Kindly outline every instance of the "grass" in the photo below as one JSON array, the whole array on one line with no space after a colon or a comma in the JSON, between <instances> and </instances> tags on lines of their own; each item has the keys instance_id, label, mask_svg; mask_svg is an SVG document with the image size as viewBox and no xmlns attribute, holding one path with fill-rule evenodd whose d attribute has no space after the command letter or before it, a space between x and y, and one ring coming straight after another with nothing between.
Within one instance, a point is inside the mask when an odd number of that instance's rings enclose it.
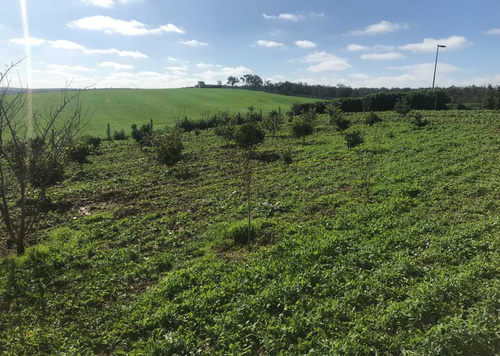
<instances>
[{"instance_id":1,"label":"grass","mask_svg":"<svg viewBox=\"0 0 500 356\"><path fill-rule=\"evenodd\" d=\"M420 128L393 113L381 113L382 122L363 126L364 114L347 115L364 137L364 144L348 150L343 137L321 116L315 134L306 138L306 145L291 137L289 122L275 138L267 137L253 161L253 241L250 250L239 242L246 214L243 166L238 149L223 147L223 142L210 131L183 134L185 150L181 163L170 169L156 163L152 152L142 152L132 140L106 143L80 175L76 166L70 169L66 180L47 194L63 208L45 214L25 256L2 258L0 266L0 350L8 355L32 354L245 355L307 354L312 355L492 355L500 353L500 218L498 166L500 116L497 112L422 112L429 125ZM293 161L286 165L282 160L284 152L290 153ZM370 177L370 191L366 191L367 173Z\"/></svg>"},{"instance_id":2,"label":"grass","mask_svg":"<svg viewBox=\"0 0 500 356\"><path fill-rule=\"evenodd\" d=\"M84 133L105 138L108 122L111 127L111 134L115 131L125 130L128 134L133 123L140 125L148 123L152 118L156 127L173 126L176 119L181 119L185 116L192 119L199 119L209 114L213 115L220 111L227 111L233 114L246 113L249 106L253 106L257 110L262 110L264 114L272 110L278 110L280 106L283 113L289 110L293 102L312 102L317 100L312 99L284 96L257 91L234 89L201 89L188 88L182 89L133 90L129 89L89 90L84 92L82 96L83 106L93 112L93 116L85 128ZM42 112L58 101L60 94L56 92L42 92L34 94L34 103Z\"/></svg>"}]
</instances>

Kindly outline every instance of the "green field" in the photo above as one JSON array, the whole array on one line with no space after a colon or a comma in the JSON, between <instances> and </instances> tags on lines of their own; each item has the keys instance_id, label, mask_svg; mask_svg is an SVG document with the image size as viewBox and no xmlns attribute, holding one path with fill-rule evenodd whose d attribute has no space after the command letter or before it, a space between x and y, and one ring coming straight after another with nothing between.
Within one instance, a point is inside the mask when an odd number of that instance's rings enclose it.
<instances>
[{"instance_id":1,"label":"green field","mask_svg":"<svg viewBox=\"0 0 500 356\"><path fill-rule=\"evenodd\" d=\"M88 90L82 94L82 106L94 114L83 132L96 136L106 137L107 124L110 124L112 133L123 129L129 134L131 124L148 124L151 118L157 128L174 125L176 118L186 117L193 119L201 118L208 114L215 114L220 111L227 111L234 114L240 113L245 114L249 106L253 106L257 110L262 110L264 114L281 107L283 113L289 111L293 102L312 102L317 100L312 99L278 95L257 91L229 89L205 89L188 88L178 89L134 90L130 89ZM56 103L60 95L56 92L42 92L34 94L34 101L35 107L42 111Z\"/></svg>"},{"instance_id":2,"label":"green field","mask_svg":"<svg viewBox=\"0 0 500 356\"><path fill-rule=\"evenodd\" d=\"M329 124L326 116L319 117L314 134L303 141L291 136L289 121L275 137L267 136L252 160L252 207L254 236L250 248L240 241L245 234L247 210L244 166L240 150L226 145L210 130L181 134L185 149L181 161L171 169L156 163L154 148L142 151L133 140L105 142L81 173L77 166L69 163L65 180L46 193L54 205L42 217L25 255L17 258L3 249L0 261L0 353L7 355L235 355L498 355L500 351L500 114L494 111L421 112L428 125L416 125L411 116L403 117L393 112L378 113L383 121L371 126L364 124L366 113L347 115L353 125L347 132L361 131L365 142L353 149L347 149L343 135Z\"/></svg>"}]
</instances>

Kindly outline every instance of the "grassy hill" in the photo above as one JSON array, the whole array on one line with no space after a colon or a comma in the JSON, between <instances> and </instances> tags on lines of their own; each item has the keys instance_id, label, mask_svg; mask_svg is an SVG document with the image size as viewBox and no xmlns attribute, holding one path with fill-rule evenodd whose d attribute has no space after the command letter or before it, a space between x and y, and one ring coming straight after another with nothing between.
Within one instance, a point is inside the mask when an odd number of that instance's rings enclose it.
<instances>
[{"instance_id":1,"label":"grassy hill","mask_svg":"<svg viewBox=\"0 0 500 356\"><path fill-rule=\"evenodd\" d=\"M112 132L124 129L128 135L132 124L138 124L149 123L150 119L154 119L154 124L157 128L174 125L176 119L185 117L197 119L209 114L214 114L220 111L227 111L233 114L247 112L247 107L252 106L257 110L262 110L264 114L272 110L277 110L280 106L284 114L294 102L312 102L316 99L300 98L267 93L263 92L237 89L205 89L187 88L185 89L161 89L151 90L143 89L139 90L127 89L89 90L83 93L82 98L83 106L93 112L92 119L85 128L85 133L97 136L106 137L106 127L109 122ZM43 111L53 103L57 103L60 94L56 92L43 92L34 94L34 104Z\"/></svg>"},{"instance_id":2,"label":"grassy hill","mask_svg":"<svg viewBox=\"0 0 500 356\"><path fill-rule=\"evenodd\" d=\"M314 134L306 139L306 144L290 135L290 122L274 137L267 137L252 160L252 208L254 237L249 249L244 243L247 206L244 167L239 150L227 146L211 131L183 133L183 160L170 169L157 163L151 150L141 151L133 140L106 142L81 173L77 166L69 166L66 180L46 193L54 205L44 215L24 257L4 256L0 259L0 352L7 355L79 354L174 355L202 354L207 355L489 355L500 354L500 192L499 177L500 117L498 112L447 112L423 112L425 127L391 112L379 113L383 121L372 126L364 125L365 114L347 115L354 125L347 132L361 131L365 142L353 149L347 149L343 135L330 126L326 117L320 117Z\"/></svg>"}]
</instances>

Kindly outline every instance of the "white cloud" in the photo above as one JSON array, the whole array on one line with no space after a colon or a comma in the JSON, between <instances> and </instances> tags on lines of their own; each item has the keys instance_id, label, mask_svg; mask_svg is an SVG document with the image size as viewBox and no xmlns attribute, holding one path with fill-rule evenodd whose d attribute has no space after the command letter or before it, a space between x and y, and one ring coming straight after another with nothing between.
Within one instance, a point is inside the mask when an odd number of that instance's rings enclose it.
<instances>
[{"instance_id":1,"label":"white cloud","mask_svg":"<svg viewBox=\"0 0 500 356\"><path fill-rule=\"evenodd\" d=\"M114 6L114 0L82 0L83 3L88 5L106 8L110 8Z\"/></svg>"},{"instance_id":2,"label":"white cloud","mask_svg":"<svg viewBox=\"0 0 500 356\"><path fill-rule=\"evenodd\" d=\"M179 43L187 46L196 47L208 46L208 43L203 42L199 42L199 41L192 39L194 40L179 40Z\"/></svg>"},{"instance_id":3,"label":"white cloud","mask_svg":"<svg viewBox=\"0 0 500 356\"><path fill-rule=\"evenodd\" d=\"M341 70L345 70L351 67L351 66L346 59L338 57L336 55L328 53L323 51L313 53L301 59L302 62L311 63L317 63L309 67L306 69L312 72L319 72L335 70L336 71Z\"/></svg>"},{"instance_id":4,"label":"white cloud","mask_svg":"<svg viewBox=\"0 0 500 356\"><path fill-rule=\"evenodd\" d=\"M410 74L420 77L431 77L433 72L435 63L425 63L414 65L410 65L394 67L388 67L388 69L408 72ZM461 70L457 67L449 64L443 63L439 63L439 67L438 69L440 73L446 73L455 72Z\"/></svg>"},{"instance_id":5,"label":"white cloud","mask_svg":"<svg viewBox=\"0 0 500 356\"><path fill-rule=\"evenodd\" d=\"M192 76L200 80L211 81L216 82L214 81L220 80L225 81L228 76L234 76L239 77L245 74L252 73L250 69L243 66L237 67L224 67L217 70L207 70L203 72L195 74Z\"/></svg>"},{"instance_id":6,"label":"white cloud","mask_svg":"<svg viewBox=\"0 0 500 356\"><path fill-rule=\"evenodd\" d=\"M263 13L264 14L262 14L265 19L279 19L293 21L299 21L301 15L288 13L284 13L277 15L267 15Z\"/></svg>"},{"instance_id":7,"label":"white cloud","mask_svg":"<svg viewBox=\"0 0 500 356\"><path fill-rule=\"evenodd\" d=\"M184 75L179 75L176 73L164 73L153 71L142 71L137 73L121 72L114 73L103 78L98 82L99 87L131 88L176 88L196 85L197 79Z\"/></svg>"},{"instance_id":8,"label":"white cloud","mask_svg":"<svg viewBox=\"0 0 500 356\"><path fill-rule=\"evenodd\" d=\"M284 47L284 44L279 42L263 40L259 40L255 43L259 46L269 48L273 48Z\"/></svg>"},{"instance_id":9,"label":"white cloud","mask_svg":"<svg viewBox=\"0 0 500 356\"><path fill-rule=\"evenodd\" d=\"M105 8L111 8L115 6L115 0L81 0L81 2L87 5ZM118 2L121 4L128 4L134 2L142 2L142 0L119 0Z\"/></svg>"},{"instance_id":10,"label":"white cloud","mask_svg":"<svg viewBox=\"0 0 500 356\"><path fill-rule=\"evenodd\" d=\"M276 20L280 20L291 21L296 22L304 20L307 18L322 17L324 17L324 13L305 12L301 12L299 13L283 13L276 15L268 15L264 13L262 15L265 19Z\"/></svg>"},{"instance_id":11,"label":"white cloud","mask_svg":"<svg viewBox=\"0 0 500 356\"><path fill-rule=\"evenodd\" d=\"M107 62L103 62L99 64L100 66L105 67L110 67L117 70L124 70L133 69L134 67L133 65L123 64L118 63L114 62L109 62L109 61Z\"/></svg>"},{"instance_id":12,"label":"white cloud","mask_svg":"<svg viewBox=\"0 0 500 356\"><path fill-rule=\"evenodd\" d=\"M314 42L306 40L298 40L300 41L295 41L295 43L298 47L307 49L310 48L315 48L317 46Z\"/></svg>"},{"instance_id":13,"label":"white cloud","mask_svg":"<svg viewBox=\"0 0 500 356\"><path fill-rule=\"evenodd\" d=\"M20 44L20 45L37 46L41 45L47 42L45 41L47 40L32 37L29 37L25 38L15 38L10 40L11 43Z\"/></svg>"},{"instance_id":14,"label":"white cloud","mask_svg":"<svg viewBox=\"0 0 500 356\"><path fill-rule=\"evenodd\" d=\"M390 52L388 53L375 53L365 54L361 55L361 59L366 60L385 60L400 59L405 57L399 52Z\"/></svg>"},{"instance_id":15,"label":"white cloud","mask_svg":"<svg viewBox=\"0 0 500 356\"><path fill-rule=\"evenodd\" d=\"M52 47L61 49L74 50L84 50L85 48L84 46L74 42L65 40L57 40L55 41L48 41L51 43Z\"/></svg>"},{"instance_id":16,"label":"white cloud","mask_svg":"<svg viewBox=\"0 0 500 356\"><path fill-rule=\"evenodd\" d=\"M438 44L445 45L447 49L459 49L463 47L468 44L467 38L460 36L452 36L445 39L439 39L425 38L422 43L407 44L398 48L402 50L407 50L415 52L432 52L436 51Z\"/></svg>"},{"instance_id":17,"label":"white cloud","mask_svg":"<svg viewBox=\"0 0 500 356\"><path fill-rule=\"evenodd\" d=\"M115 19L107 16L96 15L96 16L87 17L72 21L67 24L70 27L103 32L110 34L118 34L130 36L145 35L155 35L165 33L177 33L182 34L186 32L183 29L171 24L164 25L157 28L150 29L144 24L135 20L127 21Z\"/></svg>"},{"instance_id":18,"label":"white cloud","mask_svg":"<svg viewBox=\"0 0 500 356\"><path fill-rule=\"evenodd\" d=\"M360 51L366 51L370 49L370 47L360 45L356 44L351 44L347 46L347 51L353 52Z\"/></svg>"},{"instance_id":19,"label":"white cloud","mask_svg":"<svg viewBox=\"0 0 500 356\"><path fill-rule=\"evenodd\" d=\"M500 35L500 28L494 28L486 32L487 35Z\"/></svg>"},{"instance_id":20,"label":"white cloud","mask_svg":"<svg viewBox=\"0 0 500 356\"><path fill-rule=\"evenodd\" d=\"M167 72L168 70L168 74L171 78L175 78L177 79L185 77L188 77L187 72L189 68L190 67L186 65L182 65L180 66L174 66L166 67Z\"/></svg>"},{"instance_id":21,"label":"white cloud","mask_svg":"<svg viewBox=\"0 0 500 356\"><path fill-rule=\"evenodd\" d=\"M80 72L94 72L95 70L96 69L75 65L77 66L65 65L53 64L49 64L45 66L51 71L56 72L65 72L69 71Z\"/></svg>"},{"instance_id":22,"label":"white cloud","mask_svg":"<svg viewBox=\"0 0 500 356\"><path fill-rule=\"evenodd\" d=\"M217 67L221 67L220 65L216 65L202 62L200 62L195 66L198 68L205 69Z\"/></svg>"},{"instance_id":23,"label":"white cloud","mask_svg":"<svg viewBox=\"0 0 500 356\"><path fill-rule=\"evenodd\" d=\"M274 83L286 81L288 79L285 76L281 75L275 75L273 76L265 79L269 80Z\"/></svg>"},{"instance_id":24,"label":"white cloud","mask_svg":"<svg viewBox=\"0 0 500 356\"><path fill-rule=\"evenodd\" d=\"M190 68L187 66L172 66L170 67L166 67L167 70L171 71L180 72L184 72L188 70Z\"/></svg>"},{"instance_id":25,"label":"white cloud","mask_svg":"<svg viewBox=\"0 0 500 356\"><path fill-rule=\"evenodd\" d=\"M149 58L148 56L138 51L123 51L113 48L111 49L93 49L95 50L88 49L84 50L83 53L88 55L93 54L115 54L121 57L142 58Z\"/></svg>"},{"instance_id":26,"label":"white cloud","mask_svg":"<svg viewBox=\"0 0 500 356\"><path fill-rule=\"evenodd\" d=\"M169 56L168 58L167 56L167 60L170 62L177 63L188 64L189 62L189 61L179 58Z\"/></svg>"},{"instance_id":27,"label":"white cloud","mask_svg":"<svg viewBox=\"0 0 500 356\"><path fill-rule=\"evenodd\" d=\"M347 46L346 50L352 52L370 51L381 52L392 52L396 49L395 48L394 46L376 45L371 47L359 45L357 44L351 44Z\"/></svg>"},{"instance_id":28,"label":"white cloud","mask_svg":"<svg viewBox=\"0 0 500 356\"><path fill-rule=\"evenodd\" d=\"M349 34L352 35L372 35L388 33L394 32L403 29L407 29L409 28L408 24L404 23L392 23L384 20L380 22L369 26L363 30L350 31Z\"/></svg>"},{"instance_id":29,"label":"white cloud","mask_svg":"<svg viewBox=\"0 0 500 356\"><path fill-rule=\"evenodd\" d=\"M351 73L353 74L349 74L348 77L357 80L365 80L370 78L370 76L366 74L362 73Z\"/></svg>"}]
</instances>

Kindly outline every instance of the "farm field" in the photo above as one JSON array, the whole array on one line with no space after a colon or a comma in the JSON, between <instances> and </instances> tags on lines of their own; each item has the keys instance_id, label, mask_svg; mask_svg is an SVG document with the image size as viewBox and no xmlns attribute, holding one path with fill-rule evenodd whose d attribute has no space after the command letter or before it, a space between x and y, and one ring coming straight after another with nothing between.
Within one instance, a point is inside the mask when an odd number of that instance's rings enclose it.
<instances>
[{"instance_id":1,"label":"farm field","mask_svg":"<svg viewBox=\"0 0 500 356\"><path fill-rule=\"evenodd\" d=\"M219 88L209 89L186 88L184 89L120 89L88 90L82 93L81 97L84 109L88 109L89 113L93 113L91 120L86 126L83 133L106 138L106 131L108 122L111 128L111 133L122 130L129 131L132 124L149 123L150 119L154 119L154 125L158 127L173 126L176 119L189 118L198 119L208 115L213 115L221 111L226 111L232 114L245 113L248 107L252 106L257 110L262 110L264 114L281 107L284 113L295 102L313 102L319 100L273 94L257 91ZM59 92L40 92L34 94L34 105L42 111L57 103L60 96Z\"/></svg>"},{"instance_id":2,"label":"farm field","mask_svg":"<svg viewBox=\"0 0 500 356\"><path fill-rule=\"evenodd\" d=\"M46 192L54 204L43 216L24 256L15 257L3 249L0 261L0 353L7 355L190 355L493 355L500 354L500 115L498 111L420 112L428 125L416 126L411 116L403 117L393 112L377 113L383 121L370 126L364 123L367 113L345 114L353 124L346 132L361 131L365 142L353 149L346 148L344 136L330 125L326 115L319 117L314 133L303 141L291 136L289 122L273 137L268 134L252 160L252 241L249 247L244 242L247 211L244 166L240 150L228 146L211 130L183 133L183 159L171 168L156 163L154 151L146 147L143 152L133 140L105 142L82 171L75 165L69 165L65 180ZM103 110L99 117L129 120L123 127L130 135L129 124L147 122L152 114L166 109L131 92L138 108L147 108L142 121L130 107L105 103L115 91L99 98L99 91L88 91L84 100ZM248 105L266 108L264 103L251 102L231 107L243 113Z\"/></svg>"}]
</instances>

